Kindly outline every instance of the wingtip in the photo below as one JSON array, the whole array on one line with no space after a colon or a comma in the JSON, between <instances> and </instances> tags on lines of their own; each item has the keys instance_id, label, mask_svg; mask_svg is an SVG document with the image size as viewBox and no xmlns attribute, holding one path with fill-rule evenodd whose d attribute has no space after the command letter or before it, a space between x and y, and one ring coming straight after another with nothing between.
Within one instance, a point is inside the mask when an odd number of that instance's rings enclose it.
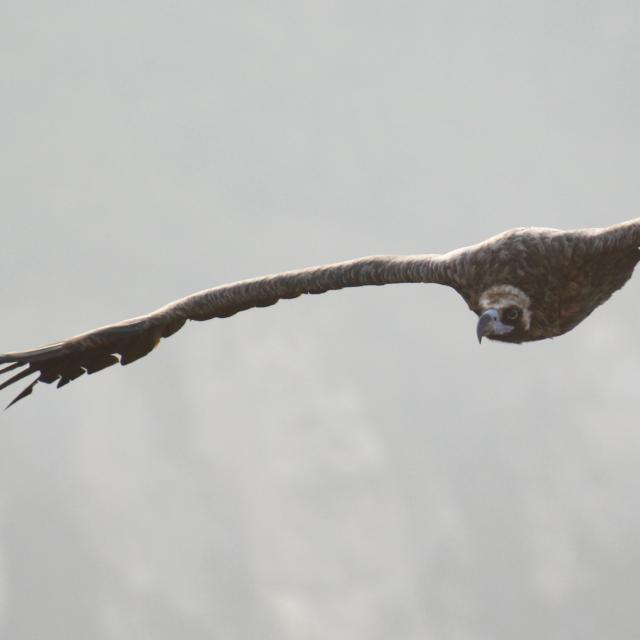
<instances>
[{"instance_id":1,"label":"wingtip","mask_svg":"<svg viewBox=\"0 0 640 640\"><path fill-rule=\"evenodd\" d=\"M0 369L0 375L15 369L21 366L25 366L26 363L20 362L13 362Z\"/></svg>"},{"instance_id":2,"label":"wingtip","mask_svg":"<svg viewBox=\"0 0 640 640\"><path fill-rule=\"evenodd\" d=\"M20 400L30 395L32 392L35 385L38 381L38 378L31 383L24 389L5 407L5 411Z\"/></svg>"}]
</instances>

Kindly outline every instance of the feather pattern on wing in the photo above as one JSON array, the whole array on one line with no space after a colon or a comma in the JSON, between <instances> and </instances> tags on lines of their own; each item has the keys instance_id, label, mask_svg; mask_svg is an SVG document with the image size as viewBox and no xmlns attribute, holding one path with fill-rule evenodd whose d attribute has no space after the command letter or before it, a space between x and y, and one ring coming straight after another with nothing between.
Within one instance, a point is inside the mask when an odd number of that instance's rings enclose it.
<instances>
[{"instance_id":1,"label":"feather pattern on wing","mask_svg":"<svg viewBox=\"0 0 640 640\"><path fill-rule=\"evenodd\" d=\"M8 406L31 394L37 382L56 383L60 388L86 373L94 373L117 363L126 365L144 356L154 349L162 338L167 338L180 329L187 320L205 321L214 318L225 318L247 309L274 305L279 299L292 299L304 294L316 294L351 287L408 282L427 282L451 284L447 261L440 256L428 255L410 256L374 256L327 265L291 271L220 286L196 293L171 303L151 313L93 330L59 342L27 351L0 354L0 363L9 365L0 370L0 374L26 367L0 385L0 390L31 374L40 374Z\"/></svg>"}]
</instances>

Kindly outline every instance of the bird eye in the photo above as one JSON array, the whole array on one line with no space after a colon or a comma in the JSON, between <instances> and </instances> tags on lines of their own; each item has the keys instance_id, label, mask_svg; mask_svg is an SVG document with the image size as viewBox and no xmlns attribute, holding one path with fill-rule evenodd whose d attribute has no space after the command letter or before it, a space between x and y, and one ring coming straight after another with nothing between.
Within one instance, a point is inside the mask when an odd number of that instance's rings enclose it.
<instances>
[{"instance_id":1,"label":"bird eye","mask_svg":"<svg viewBox=\"0 0 640 640\"><path fill-rule=\"evenodd\" d=\"M518 319L520 315L520 310L516 307L511 307L506 310L505 315L507 320L511 320L512 321Z\"/></svg>"}]
</instances>

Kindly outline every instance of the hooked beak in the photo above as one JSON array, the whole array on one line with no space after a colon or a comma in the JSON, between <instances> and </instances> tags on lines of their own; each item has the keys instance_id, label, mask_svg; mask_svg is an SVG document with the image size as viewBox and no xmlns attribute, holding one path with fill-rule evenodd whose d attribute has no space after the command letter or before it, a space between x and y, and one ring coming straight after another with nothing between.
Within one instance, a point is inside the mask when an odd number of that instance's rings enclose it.
<instances>
[{"instance_id":1,"label":"hooked beak","mask_svg":"<svg viewBox=\"0 0 640 640\"><path fill-rule=\"evenodd\" d=\"M491 308L483 313L478 320L477 329L477 335L479 343L481 343L483 336L498 335L507 333L513 330L514 327L506 325L501 322L499 314L496 309Z\"/></svg>"}]
</instances>

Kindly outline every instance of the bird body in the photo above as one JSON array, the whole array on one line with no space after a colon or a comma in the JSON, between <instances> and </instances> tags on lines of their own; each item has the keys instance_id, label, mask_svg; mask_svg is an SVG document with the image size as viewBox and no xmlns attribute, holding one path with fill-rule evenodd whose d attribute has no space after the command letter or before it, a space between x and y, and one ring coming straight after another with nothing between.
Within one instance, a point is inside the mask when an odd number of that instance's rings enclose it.
<instances>
[{"instance_id":1,"label":"bird body","mask_svg":"<svg viewBox=\"0 0 640 640\"><path fill-rule=\"evenodd\" d=\"M450 286L462 296L471 310L478 315L477 336L505 342L521 343L559 336L571 330L627 282L640 258L640 218L606 228L565 231L545 228L517 228L502 233L480 243L441 255L373 256L250 279L201 291L171 303L151 313L90 331L62 341L27 351L0 354L1 374L21 369L0 385L0 390L31 374L39 374L8 406L29 395L37 382L56 383L59 388L85 373L93 373L116 363L127 364L149 353L160 341L176 332L189 320L201 321L228 317L247 309L273 305L279 300L351 287L405 283L432 283Z\"/></svg>"},{"instance_id":2,"label":"bird body","mask_svg":"<svg viewBox=\"0 0 640 640\"><path fill-rule=\"evenodd\" d=\"M634 229L635 239L628 242L615 242L598 228L567 232L546 228L516 228L493 237L484 242L452 253L451 261L452 285L462 296L473 311L479 315L491 307L491 303L499 304L499 297L510 288L519 290L527 300L530 317L530 326L516 326L513 331L500 335L488 335L491 339L517 343L556 337L572 329L627 282L640 258L640 232Z\"/></svg>"}]
</instances>

